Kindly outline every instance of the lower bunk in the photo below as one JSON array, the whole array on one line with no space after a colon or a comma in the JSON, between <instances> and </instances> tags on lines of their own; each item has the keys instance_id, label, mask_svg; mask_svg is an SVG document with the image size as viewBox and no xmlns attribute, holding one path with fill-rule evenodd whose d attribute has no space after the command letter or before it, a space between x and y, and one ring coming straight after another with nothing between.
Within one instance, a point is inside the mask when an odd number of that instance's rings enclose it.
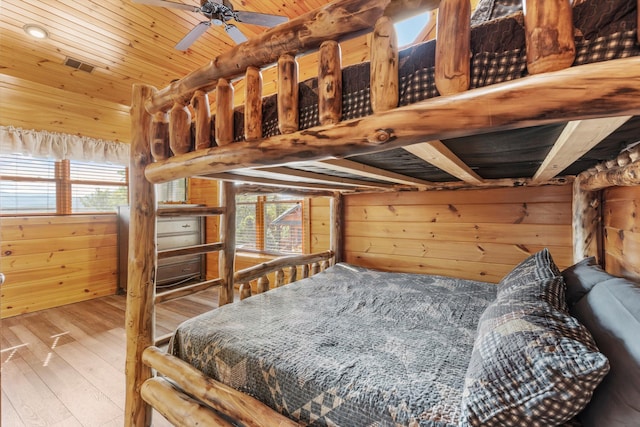
<instances>
[{"instance_id":1,"label":"lower bunk","mask_svg":"<svg viewBox=\"0 0 640 427\"><path fill-rule=\"evenodd\" d=\"M589 259L560 273L546 249L527 258L498 284L427 275L382 272L341 263L311 277L217 309L183 323L174 334L167 355L152 346L143 353L143 361L163 375L146 381L141 396L176 425L283 426L382 426L577 425L639 425L640 413L635 404L640 394L628 380L640 377L640 353L635 335L640 324L640 285L609 276ZM574 418L586 406L587 417ZM611 310L619 304L627 310ZM594 292L602 295L591 301Z\"/></svg>"}]
</instances>

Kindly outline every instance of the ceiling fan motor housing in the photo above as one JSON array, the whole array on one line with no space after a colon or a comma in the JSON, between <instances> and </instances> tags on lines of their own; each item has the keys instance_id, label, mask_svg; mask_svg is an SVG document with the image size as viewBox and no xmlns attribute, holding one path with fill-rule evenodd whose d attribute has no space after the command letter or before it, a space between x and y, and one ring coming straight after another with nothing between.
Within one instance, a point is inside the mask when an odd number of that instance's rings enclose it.
<instances>
[{"instance_id":1,"label":"ceiling fan motor housing","mask_svg":"<svg viewBox=\"0 0 640 427\"><path fill-rule=\"evenodd\" d=\"M216 3L209 0L205 0L202 4L200 8L201 13L208 18L214 20L219 20L225 22L235 18L234 13L232 9L223 4Z\"/></svg>"}]
</instances>

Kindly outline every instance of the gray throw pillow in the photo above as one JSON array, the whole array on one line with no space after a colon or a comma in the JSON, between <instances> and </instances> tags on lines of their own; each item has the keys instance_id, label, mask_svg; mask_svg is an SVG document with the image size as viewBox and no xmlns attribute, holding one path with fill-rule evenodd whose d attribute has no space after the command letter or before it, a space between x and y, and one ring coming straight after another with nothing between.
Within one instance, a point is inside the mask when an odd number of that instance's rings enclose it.
<instances>
[{"instance_id":1,"label":"gray throw pillow","mask_svg":"<svg viewBox=\"0 0 640 427\"><path fill-rule=\"evenodd\" d=\"M563 279L546 249L521 262L500 284L496 300L490 304L480 318L478 330L465 380L462 402L462 426L543 426L558 425L571 419L588 403L595 388L609 370L608 359L598 351L588 330L564 310Z\"/></svg>"},{"instance_id":2,"label":"gray throw pillow","mask_svg":"<svg viewBox=\"0 0 640 427\"><path fill-rule=\"evenodd\" d=\"M603 270L597 263L594 257L588 257L562 271L562 275L566 285L566 299L567 303L570 308L574 305L598 283L615 278Z\"/></svg>"}]
</instances>

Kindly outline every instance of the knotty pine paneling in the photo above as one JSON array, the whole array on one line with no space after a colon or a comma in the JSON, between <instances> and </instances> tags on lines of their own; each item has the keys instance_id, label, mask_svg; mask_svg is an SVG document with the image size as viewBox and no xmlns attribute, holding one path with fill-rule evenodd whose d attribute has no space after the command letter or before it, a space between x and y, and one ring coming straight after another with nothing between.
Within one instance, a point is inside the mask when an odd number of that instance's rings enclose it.
<instances>
[{"instance_id":1,"label":"knotty pine paneling","mask_svg":"<svg viewBox=\"0 0 640 427\"><path fill-rule=\"evenodd\" d=\"M310 253L322 252L330 248L330 199L325 197L323 198L315 198L309 200L310 209L309 220L310 222L309 227Z\"/></svg>"},{"instance_id":2,"label":"knotty pine paneling","mask_svg":"<svg viewBox=\"0 0 640 427\"><path fill-rule=\"evenodd\" d=\"M20 217L4 217L0 219L0 269L6 276L6 280L1 289L1 299L0 314L3 318L116 293L117 286L117 234L116 215L102 215L50 216Z\"/></svg>"},{"instance_id":3,"label":"knotty pine paneling","mask_svg":"<svg viewBox=\"0 0 640 427\"><path fill-rule=\"evenodd\" d=\"M604 259L605 269L612 274L625 277L640 282L640 186L633 187L615 187L605 190L603 198L604 202L603 216L604 230Z\"/></svg>"},{"instance_id":4,"label":"knotty pine paneling","mask_svg":"<svg viewBox=\"0 0 640 427\"><path fill-rule=\"evenodd\" d=\"M350 263L382 270L437 274L496 283L518 263L531 254L547 246L560 268L568 267L572 261L571 186L534 187L424 192L406 192L345 195L345 260Z\"/></svg>"},{"instance_id":5,"label":"knotty pine paneling","mask_svg":"<svg viewBox=\"0 0 640 427\"><path fill-rule=\"evenodd\" d=\"M219 192L218 181L207 179L189 178L188 195L189 203L211 206L219 206ZM214 243L220 241L219 230L220 216L207 216L205 219L205 243ZM207 280L218 278L218 256L219 252L211 252L206 254L206 276Z\"/></svg>"}]
</instances>

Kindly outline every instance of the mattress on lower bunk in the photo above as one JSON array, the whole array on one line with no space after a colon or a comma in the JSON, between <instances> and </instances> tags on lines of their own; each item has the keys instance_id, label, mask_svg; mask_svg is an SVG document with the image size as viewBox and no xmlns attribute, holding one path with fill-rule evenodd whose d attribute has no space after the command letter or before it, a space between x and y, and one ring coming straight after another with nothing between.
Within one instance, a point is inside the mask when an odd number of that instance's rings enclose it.
<instances>
[{"instance_id":1,"label":"mattress on lower bunk","mask_svg":"<svg viewBox=\"0 0 640 427\"><path fill-rule=\"evenodd\" d=\"M220 308L185 322L177 330L170 344L170 352L191 364L209 376L257 398L276 410L306 425L368 426L372 425L453 426L458 425L462 390L479 317L487 305L496 297L496 285L487 283L427 275L381 272L345 264L339 264L310 278Z\"/></svg>"},{"instance_id":2,"label":"mattress on lower bunk","mask_svg":"<svg viewBox=\"0 0 640 427\"><path fill-rule=\"evenodd\" d=\"M577 65L640 55L640 46L636 42L637 19L636 14L636 0L587 0L573 8L576 49L576 58L573 65ZM489 21L473 27L471 31L471 76L470 87L475 88L520 78L527 76L524 22L523 13L517 13L509 16ZM399 51L399 105L406 105L439 95L435 82L435 39ZM343 68L342 103L343 120L353 119L372 114L369 91L370 65L366 62ZM318 83L316 77L299 83L299 129L305 129L320 125L318 114ZM263 98L263 137L279 135L277 113L277 95ZM235 141L243 140L244 119L241 106L234 114Z\"/></svg>"}]
</instances>

